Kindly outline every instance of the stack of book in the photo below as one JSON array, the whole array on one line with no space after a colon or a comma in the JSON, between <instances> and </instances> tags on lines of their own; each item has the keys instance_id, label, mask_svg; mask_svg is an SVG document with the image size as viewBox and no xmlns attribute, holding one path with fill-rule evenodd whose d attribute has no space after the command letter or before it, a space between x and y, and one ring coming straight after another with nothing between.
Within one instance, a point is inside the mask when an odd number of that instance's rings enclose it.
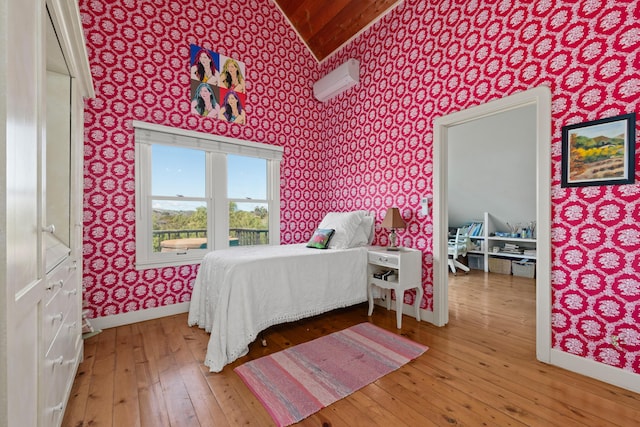
<instances>
[{"instance_id":1,"label":"stack of book","mask_svg":"<svg viewBox=\"0 0 640 427\"><path fill-rule=\"evenodd\" d=\"M389 270L385 271L381 271L373 273L373 277L380 280L391 281L395 281L397 280L397 276L394 270Z\"/></svg>"},{"instance_id":2,"label":"stack of book","mask_svg":"<svg viewBox=\"0 0 640 427\"><path fill-rule=\"evenodd\" d=\"M502 247L501 252L505 253L514 254L521 254L524 252L523 251L518 245L510 243L505 243L503 249Z\"/></svg>"},{"instance_id":3,"label":"stack of book","mask_svg":"<svg viewBox=\"0 0 640 427\"><path fill-rule=\"evenodd\" d=\"M532 257L536 257L536 249L534 248L532 249L524 249L523 254L526 256Z\"/></svg>"}]
</instances>

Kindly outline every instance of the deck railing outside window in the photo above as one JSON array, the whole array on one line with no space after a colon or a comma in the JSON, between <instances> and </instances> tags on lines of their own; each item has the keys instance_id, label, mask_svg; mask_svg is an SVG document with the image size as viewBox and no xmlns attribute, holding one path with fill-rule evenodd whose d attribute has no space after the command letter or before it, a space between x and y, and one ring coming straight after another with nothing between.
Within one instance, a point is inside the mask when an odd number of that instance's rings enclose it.
<instances>
[{"instance_id":1,"label":"deck railing outside window","mask_svg":"<svg viewBox=\"0 0 640 427\"><path fill-rule=\"evenodd\" d=\"M174 246L179 239L202 239L203 244L202 248L206 248L207 229L183 229L181 230L159 230L153 231L153 242L154 252L159 252L163 250L162 242L170 240ZM229 246L243 246L268 244L269 240L268 230L236 228L229 229Z\"/></svg>"}]
</instances>

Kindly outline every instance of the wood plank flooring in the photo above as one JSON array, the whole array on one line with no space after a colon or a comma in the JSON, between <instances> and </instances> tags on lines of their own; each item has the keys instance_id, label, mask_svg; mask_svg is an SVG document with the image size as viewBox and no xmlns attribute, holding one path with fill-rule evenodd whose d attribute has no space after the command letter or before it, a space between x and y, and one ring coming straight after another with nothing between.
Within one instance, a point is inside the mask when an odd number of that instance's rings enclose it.
<instances>
[{"instance_id":1,"label":"wood plank flooring","mask_svg":"<svg viewBox=\"0 0 640 427\"><path fill-rule=\"evenodd\" d=\"M302 421L299 426L632 426L640 421L640 395L535 361L535 280L473 270L467 275L450 276L450 323L442 329L404 315L401 332L395 328L395 313L378 306L368 319L366 304L271 328L266 333L269 347L263 348L258 342L251 344L249 354L218 373L209 373L203 362L209 335L197 327L188 327L186 314L110 329L85 341L85 359L79 368L63 423L65 427L96 426L158 427L163 426L272 426L274 422L232 369L249 360L367 321L429 346L429 350L416 360Z\"/></svg>"}]
</instances>

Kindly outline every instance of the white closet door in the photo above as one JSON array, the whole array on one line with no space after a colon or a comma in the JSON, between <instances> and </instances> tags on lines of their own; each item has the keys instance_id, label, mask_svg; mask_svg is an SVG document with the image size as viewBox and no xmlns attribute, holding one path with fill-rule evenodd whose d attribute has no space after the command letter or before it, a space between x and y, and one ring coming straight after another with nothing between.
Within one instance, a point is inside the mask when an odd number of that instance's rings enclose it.
<instances>
[{"instance_id":1,"label":"white closet door","mask_svg":"<svg viewBox=\"0 0 640 427\"><path fill-rule=\"evenodd\" d=\"M6 341L2 342L3 351L1 357L6 364L6 377L1 385L3 397L0 419L7 420L9 426L38 426L38 385L41 354L39 334L44 272L41 239L41 219L40 215L42 178L41 173L43 131L43 87L45 66L42 45L44 37L44 2L38 0L9 1L0 11L1 56L9 59L0 72L0 87L6 91L0 111L0 126L4 121L2 136L4 149L2 162L7 169L1 193L6 195L2 226L2 261L0 265L3 280L2 311L7 317L0 322L6 329Z\"/></svg>"}]
</instances>

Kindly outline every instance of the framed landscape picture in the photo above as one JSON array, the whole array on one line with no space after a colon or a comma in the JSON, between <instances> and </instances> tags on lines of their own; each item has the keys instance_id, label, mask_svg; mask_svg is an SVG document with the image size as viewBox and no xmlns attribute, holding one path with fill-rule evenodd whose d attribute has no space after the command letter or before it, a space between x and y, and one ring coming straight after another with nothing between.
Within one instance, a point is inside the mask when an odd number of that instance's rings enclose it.
<instances>
[{"instance_id":1,"label":"framed landscape picture","mask_svg":"<svg viewBox=\"0 0 640 427\"><path fill-rule=\"evenodd\" d=\"M629 184L634 183L635 175L635 113L627 114L583 123L564 126L562 130L562 172L561 187Z\"/></svg>"}]
</instances>

